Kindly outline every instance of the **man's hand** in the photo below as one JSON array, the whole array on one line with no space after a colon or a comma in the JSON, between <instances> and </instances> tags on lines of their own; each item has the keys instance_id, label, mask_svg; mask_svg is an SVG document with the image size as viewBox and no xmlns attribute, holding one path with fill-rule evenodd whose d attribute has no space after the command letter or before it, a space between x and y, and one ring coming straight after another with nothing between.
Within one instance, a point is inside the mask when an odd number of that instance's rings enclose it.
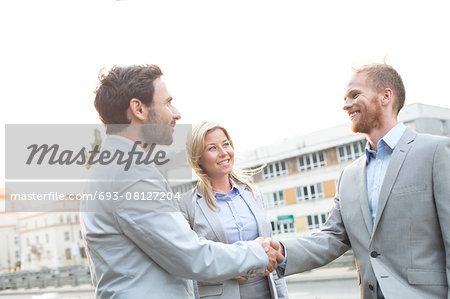
<instances>
[{"instance_id":1,"label":"man's hand","mask_svg":"<svg viewBox=\"0 0 450 299\"><path fill-rule=\"evenodd\" d=\"M256 239L255 239L264 249L269 258L269 262L267 267L264 273L259 274L265 276L269 275L273 270L277 268L278 264L279 263L283 262L284 258L284 253L283 246L277 241L270 238L264 238L260 237Z\"/></svg>"},{"instance_id":2,"label":"man's hand","mask_svg":"<svg viewBox=\"0 0 450 299\"><path fill-rule=\"evenodd\" d=\"M256 276L256 274L252 274L254 275L246 276L239 276L234 278L234 279L245 282L246 280L247 282L248 278L251 278Z\"/></svg>"}]
</instances>

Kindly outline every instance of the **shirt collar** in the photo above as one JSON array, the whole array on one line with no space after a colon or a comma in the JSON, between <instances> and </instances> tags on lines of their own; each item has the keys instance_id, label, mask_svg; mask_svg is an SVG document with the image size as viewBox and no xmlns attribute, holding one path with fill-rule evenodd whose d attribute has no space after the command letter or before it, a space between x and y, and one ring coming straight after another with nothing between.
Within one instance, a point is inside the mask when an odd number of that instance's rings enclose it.
<instances>
[{"instance_id":1,"label":"shirt collar","mask_svg":"<svg viewBox=\"0 0 450 299\"><path fill-rule=\"evenodd\" d=\"M219 200L231 200L235 197L239 195L240 193L239 189L233 180L230 179L231 184L232 186L232 188L228 193L224 194L226 193L213 192L216 199Z\"/></svg>"},{"instance_id":2,"label":"shirt collar","mask_svg":"<svg viewBox=\"0 0 450 299\"><path fill-rule=\"evenodd\" d=\"M389 147L392 151L398 143L406 128L406 127L403 123L399 123L391 129L386 135L381 138L377 145L378 149L384 146L385 145L389 146ZM365 148L366 160L367 164L369 162L371 153L374 153L374 151L370 149L370 145L368 141Z\"/></svg>"}]
</instances>

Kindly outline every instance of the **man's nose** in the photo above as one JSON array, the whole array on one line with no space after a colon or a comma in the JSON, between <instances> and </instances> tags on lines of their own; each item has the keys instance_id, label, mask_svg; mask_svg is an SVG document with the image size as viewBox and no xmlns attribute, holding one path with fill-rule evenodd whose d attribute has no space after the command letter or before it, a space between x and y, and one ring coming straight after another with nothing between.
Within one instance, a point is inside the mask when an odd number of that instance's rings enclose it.
<instances>
[{"instance_id":1,"label":"man's nose","mask_svg":"<svg viewBox=\"0 0 450 299\"><path fill-rule=\"evenodd\" d=\"M172 108L173 118L173 119L178 120L181 118L181 115L178 109L177 108L173 106Z\"/></svg>"},{"instance_id":2,"label":"man's nose","mask_svg":"<svg viewBox=\"0 0 450 299\"><path fill-rule=\"evenodd\" d=\"M352 99L348 98L346 98L343 106L343 110L347 110L351 108L354 102Z\"/></svg>"}]
</instances>

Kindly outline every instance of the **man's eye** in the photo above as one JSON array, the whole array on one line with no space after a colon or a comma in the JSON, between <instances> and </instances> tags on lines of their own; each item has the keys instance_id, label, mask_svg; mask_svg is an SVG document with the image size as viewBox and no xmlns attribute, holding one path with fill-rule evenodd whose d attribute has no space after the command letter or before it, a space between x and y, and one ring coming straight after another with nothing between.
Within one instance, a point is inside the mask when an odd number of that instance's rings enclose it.
<instances>
[{"instance_id":1,"label":"man's eye","mask_svg":"<svg viewBox=\"0 0 450 299\"><path fill-rule=\"evenodd\" d=\"M216 149L216 147L214 146L212 146L207 149L210 151Z\"/></svg>"},{"instance_id":2,"label":"man's eye","mask_svg":"<svg viewBox=\"0 0 450 299\"><path fill-rule=\"evenodd\" d=\"M354 93L352 97L354 99L355 99L361 94L357 93Z\"/></svg>"}]
</instances>

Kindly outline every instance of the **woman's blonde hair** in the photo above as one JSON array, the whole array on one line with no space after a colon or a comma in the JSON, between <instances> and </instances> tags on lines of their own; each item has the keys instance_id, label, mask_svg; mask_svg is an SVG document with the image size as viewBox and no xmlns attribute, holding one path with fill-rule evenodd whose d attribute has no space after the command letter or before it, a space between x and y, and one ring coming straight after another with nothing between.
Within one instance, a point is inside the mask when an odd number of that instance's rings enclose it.
<instances>
[{"instance_id":1,"label":"woman's blonde hair","mask_svg":"<svg viewBox=\"0 0 450 299\"><path fill-rule=\"evenodd\" d=\"M199 164L200 159L204 150L205 144L205 138L208 132L217 129L221 129L225 135L234 150L234 146L232 140L227 130L220 125L214 122L203 122L193 125L191 136L187 138L186 147L188 161L198 177L197 189L204 197L209 208L213 210L218 207L213 192L211 181L208 175ZM242 183L250 190L256 199L255 193L248 180L251 176L260 171L261 171L262 167L255 169L245 171L233 168L229 176L233 181Z\"/></svg>"}]
</instances>

